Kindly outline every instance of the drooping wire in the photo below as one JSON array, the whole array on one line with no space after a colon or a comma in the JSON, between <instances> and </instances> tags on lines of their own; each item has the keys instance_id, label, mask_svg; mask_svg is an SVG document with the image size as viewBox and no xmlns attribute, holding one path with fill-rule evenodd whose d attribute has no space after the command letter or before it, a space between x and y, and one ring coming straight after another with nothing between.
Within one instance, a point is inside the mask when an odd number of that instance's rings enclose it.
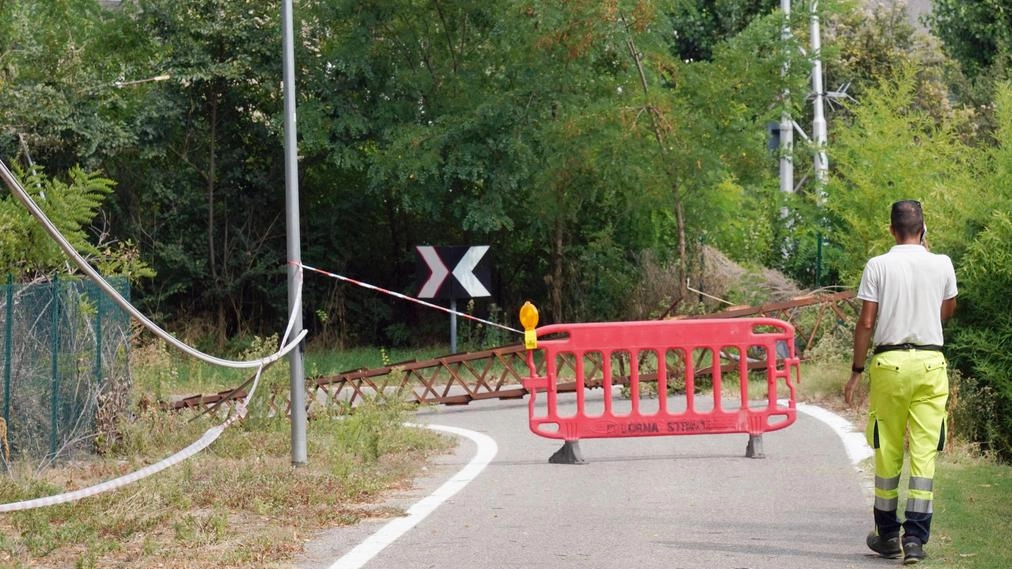
<instances>
[{"instance_id":1,"label":"drooping wire","mask_svg":"<svg viewBox=\"0 0 1012 569\"><path fill-rule=\"evenodd\" d=\"M204 353L182 342L153 322L131 304L88 263L67 240L34 201L4 162L0 159L0 175L12 193L31 213L66 254L73 260L75 264L121 307L159 337L184 352L207 363L235 369L255 368L282 358L302 342L308 330L301 330L296 338L273 354L256 360L242 361L224 359Z\"/></svg>"},{"instance_id":2,"label":"drooping wire","mask_svg":"<svg viewBox=\"0 0 1012 569\"><path fill-rule=\"evenodd\" d=\"M155 324L126 300L79 254L35 203L5 164L0 159L0 174L11 191L28 209L75 264L112 298L118 305L140 321L155 334L185 352L208 363L231 368L257 368L250 391L237 406L236 413L219 425L209 428L199 439L180 451L156 463L131 473L93 486L66 493L0 505L0 512L11 512L55 505L78 500L122 487L152 475L191 457L213 443L232 424L246 415L248 402L252 399L264 370L299 345L308 332L303 329L292 342L287 343L296 321L297 312L291 312L279 350L272 355L255 360L245 361L227 360L206 354L185 344ZM303 273L301 269L297 272L297 285L294 306L301 306Z\"/></svg>"}]
</instances>

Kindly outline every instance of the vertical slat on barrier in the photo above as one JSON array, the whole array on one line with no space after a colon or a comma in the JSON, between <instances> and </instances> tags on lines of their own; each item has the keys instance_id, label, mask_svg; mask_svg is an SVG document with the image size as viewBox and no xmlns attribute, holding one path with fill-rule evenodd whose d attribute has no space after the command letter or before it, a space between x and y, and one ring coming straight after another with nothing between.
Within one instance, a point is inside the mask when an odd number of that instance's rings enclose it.
<instances>
[{"instance_id":1,"label":"vertical slat on barrier","mask_svg":"<svg viewBox=\"0 0 1012 569\"><path fill-rule=\"evenodd\" d=\"M558 417L557 396L557 388L558 378L557 359L558 355L555 350L545 349L544 352L545 356L546 374L548 381L546 392L546 407L547 417Z\"/></svg>"},{"instance_id":2,"label":"vertical slat on barrier","mask_svg":"<svg viewBox=\"0 0 1012 569\"><path fill-rule=\"evenodd\" d=\"M639 372L639 354L630 350L628 353L630 367L629 378L630 397L631 407L631 416L636 417L640 417L640 395Z\"/></svg>"},{"instance_id":3,"label":"vertical slat on barrier","mask_svg":"<svg viewBox=\"0 0 1012 569\"><path fill-rule=\"evenodd\" d=\"M776 407L777 403L778 379L777 358L776 343L765 347L766 355L767 398L767 404L771 407Z\"/></svg>"},{"instance_id":4,"label":"vertical slat on barrier","mask_svg":"<svg viewBox=\"0 0 1012 569\"><path fill-rule=\"evenodd\" d=\"M777 350L777 342L773 342L771 349L772 354L767 354L767 380L773 384L773 388L769 390L770 401L776 402L778 398L779 389L779 378L781 373L777 366L787 366L787 359L793 355L789 353L780 354Z\"/></svg>"},{"instance_id":5,"label":"vertical slat on barrier","mask_svg":"<svg viewBox=\"0 0 1012 569\"><path fill-rule=\"evenodd\" d=\"M51 283L51 330L51 395L50 456L56 456L58 436L59 386L59 367L58 363L60 339L59 330L59 319L60 315L59 304L59 279L57 275Z\"/></svg>"},{"instance_id":6,"label":"vertical slat on barrier","mask_svg":"<svg viewBox=\"0 0 1012 569\"><path fill-rule=\"evenodd\" d=\"M573 355L575 359L575 373L576 397L577 403L575 417L586 417L585 382L585 359L588 355L583 351L574 351Z\"/></svg>"},{"instance_id":7,"label":"vertical slat on barrier","mask_svg":"<svg viewBox=\"0 0 1012 569\"><path fill-rule=\"evenodd\" d=\"M740 385L739 389L740 393L740 409L749 409L751 406L749 400L750 396L749 391L749 374L748 355L750 346L746 344L742 344L735 347L738 358L738 374Z\"/></svg>"},{"instance_id":8,"label":"vertical slat on barrier","mask_svg":"<svg viewBox=\"0 0 1012 569\"><path fill-rule=\"evenodd\" d=\"M5 315L4 338L4 395L3 418L10 431L10 411L12 368L13 338L13 308L14 290L13 275L8 273L7 280Z\"/></svg>"},{"instance_id":9,"label":"vertical slat on barrier","mask_svg":"<svg viewBox=\"0 0 1012 569\"><path fill-rule=\"evenodd\" d=\"M686 404L686 413L691 414L695 412L695 367L693 349L687 346L683 355L684 357Z\"/></svg>"},{"instance_id":10,"label":"vertical slat on barrier","mask_svg":"<svg viewBox=\"0 0 1012 569\"><path fill-rule=\"evenodd\" d=\"M611 354L602 349L601 353L602 365L602 385L604 389L604 409L603 416L609 417L613 416L613 376Z\"/></svg>"},{"instance_id":11,"label":"vertical slat on barrier","mask_svg":"<svg viewBox=\"0 0 1012 569\"><path fill-rule=\"evenodd\" d=\"M713 409L714 413L719 413L723 411L722 398L722 362L719 347L712 345L706 347L710 352L712 376Z\"/></svg>"},{"instance_id":12,"label":"vertical slat on barrier","mask_svg":"<svg viewBox=\"0 0 1012 569\"><path fill-rule=\"evenodd\" d=\"M668 415L667 402L667 364L665 352L660 348L654 348L656 363L657 384L658 413L664 415Z\"/></svg>"}]
</instances>

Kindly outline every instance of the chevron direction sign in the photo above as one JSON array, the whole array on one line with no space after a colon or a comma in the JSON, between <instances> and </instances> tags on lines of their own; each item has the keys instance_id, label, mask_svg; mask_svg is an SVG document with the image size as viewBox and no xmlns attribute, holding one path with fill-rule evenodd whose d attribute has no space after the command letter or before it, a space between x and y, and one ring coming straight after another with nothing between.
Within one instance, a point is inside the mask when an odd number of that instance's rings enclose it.
<instances>
[{"instance_id":1,"label":"chevron direction sign","mask_svg":"<svg viewBox=\"0 0 1012 569\"><path fill-rule=\"evenodd\" d=\"M424 282L416 297L425 298L460 299L492 296L488 289L491 285L491 267L485 256L490 246L417 246L416 249L423 263L419 265L419 272Z\"/></svg>"}]
</instances>

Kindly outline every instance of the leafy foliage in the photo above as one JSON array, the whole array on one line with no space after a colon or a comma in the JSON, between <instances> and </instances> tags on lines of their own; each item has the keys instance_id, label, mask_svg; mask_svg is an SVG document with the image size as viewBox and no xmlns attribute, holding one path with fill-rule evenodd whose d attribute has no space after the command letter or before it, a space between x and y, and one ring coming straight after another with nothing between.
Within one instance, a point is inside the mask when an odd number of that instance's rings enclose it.
<instances>
[{"instance_id":1,"label":"leafy foliage","mask_svg":"<svg viewBox=\"0 0 1012 569\"><path fill-rule=\"evenodd\" d=\"M934 240L934 223L944 224L952 188L962 187L968 176L967 152L951 123L938 124L929 114L912 106L915 81L912 68L905 68L896 76L867 91L860 104L851 107L854 117L853 124L839 130L834 153L836 173L827 188L826 210L831 219L830 239L842 252L837 269L846 282L855 282L868 258L885 252L894 244L888 230L889 204L900 199L918 199L923 202L929 229L929 238ZM945 231L936 232L941 236L952 233L947 226Z\"/></svg>"},{"instance_id":2,"label":"leafy foliage","mask_svg":"<svg viewBox=\"0 0 1012 569\"><path fill-rule=\"evenodd\" d=\"M27 164L38 162L54 173L63 173L79 163L94 170L101 160L136 144L136 134L129 123L131 114L138 109L129 92L116 88L117 82L143 66L144 54L135 49L136 36L118 26L115 17L92 0L26 0L0 3L0 20L4 21L0 36L0 89L5 103L0 109L0 154L7 157L20 155Z\"/></svg>"},{"instance_id":3,"label":"leafy foliage","mask_svg":"<svg viewBox=\"0 0 1012 569\"><path fill-rule=\"evenodd\" d=\"M676 0L669 9L671 26L676 31L674 46L678 57L683 60L693 60L698 61L711 59L715 47L723 41L733 38L751 23L756 17L767 14L779 7L779 3L775 0Z\"/></svg>"},{"instance_id":4,"label":"leafy foliage","mask_svg":"<svg viewBox=\"0 0 1012 569\"><path fill-rule=\"evenodd\" d=\"M984 152L972 152L959 138L960 123L954 118L941 122L916 106L914 73L910 68L866 93L860 105L853 106L854 124L840 131L836 148L837 175L828 188L827 210L832 224L832 240L840 246L838 270L849 281L855 281L867 258L885 251L893 242L887 230L889 203L899 199L920 199L924 204L930 247L953 258L959 278L960 299L954 328L948 332L952 362L961 369L968 391L994 412L961 417L963 431L1007 461L1012 455L1012 423L1006 420L1012 407L1012 377L1008 372L1011 362L1005 348L1012 337L1012 307L1005 292L1012 284L1010 240L1012 236L1012 191L1008 190L1012 168L1010 137L1012 130L1012 87L1000 86L996 103L999 129L994 135L999 144Z\"/></svg>"},{"instance_id":5,"label":"leafy foliage","mask_svg":"<svg viewBox=\"0 0 1012 569\"><path fill-rule=\"evenodd\" d=\"M1012 306L1006 293L1012 282L1012 218L1006 209L995 211L989 220L987 229L980 234L964 260L960 273L961 287L960 325L955 335L954 346L957 351L956 361L992 391L997 409L992 418L999 424L987 426L984 420L975 425L977 438L1005 460L1012 460L1012 374L1012 357L1007 348L1012 340Z\"/></svg>"},{"instance_id":6,"label":"leafy foliage","mask_svg":"<svg viewBox=\"0 0 1012 569\"><path fill-rule=\"evenodd\" d=\"M1012 53L1012 16L1009 12L1007 3L1002 0L932 0L932 11L929 19L933 29L943 41L947 51L962 64L967 73L972 77L990 74L1000 79L1008 78L1009 58Z\"/></svg>"},{"instance_id":7,"label":"leafy foliage","mask_svg":"<svg viewBox=\"0 0 1012 569\"><path fill-rule=\"evenodd\" d=\"M92 262L108 273L138 278L152 276L150 269L136 254L134 247L128 242L102 242L97 246L92 243L87 231L108 196L112 193L113 181L98 174L75 167L70 170L68 182L43 175L41 168L34 168L26 175L15 169L25 189L50 220L79 252L92 258ZM66 256L24 206L11 195L0 196L0 218L6 230L0 233L0 272L17 275L18 280L29 280L66 267Z\"/></svg>"},{"instance_id":8,"label":"leafy foliage","mask_svg":"<svg viewBox=\"0 0 1012 569\"><path fill-rule=\"evenodd\" d=\"M978 439L1006 461L1012 460L1012 360L1007 348L1012 340L1012 304L1007 293L1012 284L1012 193L1009 184L1012 179L1012 85L1004 84L998 88L997 115L1000 128L996 136L1000 144L990 150L978 167L978 183L986 197L986 205L978 206L971 230L977 230L959 267L960 289L960 305L954 337L955 361L967 374L971 374L979 386L993 394L995 411L992 417L982 417L980 422L973 426Z\"/></svg>"}]
</instances>

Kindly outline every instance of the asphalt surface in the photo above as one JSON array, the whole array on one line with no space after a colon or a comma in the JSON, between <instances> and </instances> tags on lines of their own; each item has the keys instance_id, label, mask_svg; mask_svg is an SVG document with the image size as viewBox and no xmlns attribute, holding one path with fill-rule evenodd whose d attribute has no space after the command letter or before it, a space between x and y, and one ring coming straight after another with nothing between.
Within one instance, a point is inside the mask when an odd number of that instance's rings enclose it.
<instances>
[{"instance_id":1,"label":"asphalt surface","mask_svg":"<svg viewBox=\"0 0 1012 569\"><path fill-rule=\"evenodd\" d=\"M863 543L871 524L870 476L853 464L839 435L827 424L804 413L788 428L763 435L764 459L744 458L748 435L697 435L583 440L579 444L587 465L564 465L547 463L562 442L539 437L528 431L526 401L487 401L463 407L444 407L418 413L417 422L463 428L489 436L498 448L486 468L418 523L362 563L337 565L342 557L390 521L378 520L325 532L307 544L305 555L291 566L301 569L388 568L597 568L732 569L856 568L896 566L898 562L874 558ZM463 437L457 451L436 461L410 491L389 498L390 505L406 509L458 474L481 449L469 439Z\"/></svg>"}]
</instances>

